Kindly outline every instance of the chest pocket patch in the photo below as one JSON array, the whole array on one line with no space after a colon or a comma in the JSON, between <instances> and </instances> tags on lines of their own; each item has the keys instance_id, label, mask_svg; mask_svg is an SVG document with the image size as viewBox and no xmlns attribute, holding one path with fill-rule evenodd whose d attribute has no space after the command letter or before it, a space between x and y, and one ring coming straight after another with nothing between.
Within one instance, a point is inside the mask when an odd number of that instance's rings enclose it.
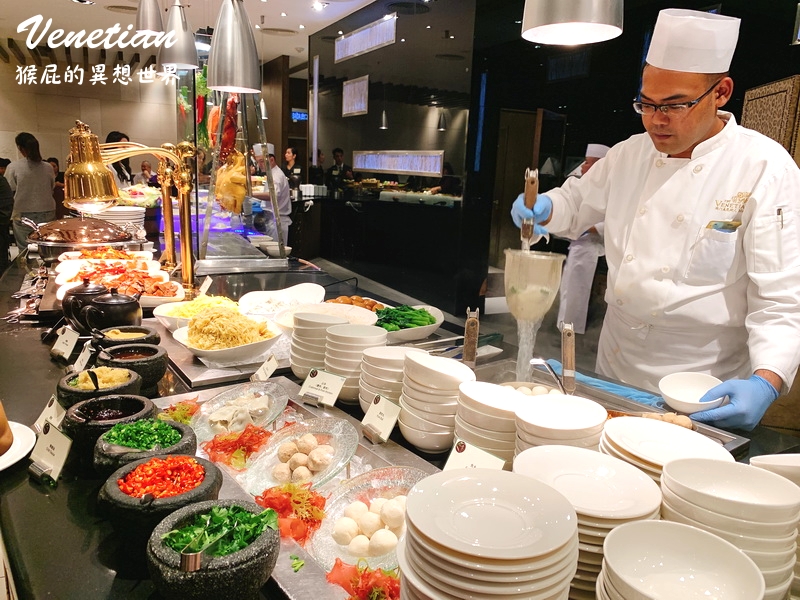
<instances>
[{"instance_id":1,"label":"chest pocket patch","mask_svg":"<svg viewBox=\"0 0 800 600\"><path fill-rule=\"evenodd\" d=\"M741 274L739 270L741 262L741 256L739 240L740 230L730 231L724 231L713 229L705 228L700 231L697 239L692 247L689 261L684 276L687 284L694 285L702 284L707 285L729 283L736 280Z\"/></svg>"}]
</instances>

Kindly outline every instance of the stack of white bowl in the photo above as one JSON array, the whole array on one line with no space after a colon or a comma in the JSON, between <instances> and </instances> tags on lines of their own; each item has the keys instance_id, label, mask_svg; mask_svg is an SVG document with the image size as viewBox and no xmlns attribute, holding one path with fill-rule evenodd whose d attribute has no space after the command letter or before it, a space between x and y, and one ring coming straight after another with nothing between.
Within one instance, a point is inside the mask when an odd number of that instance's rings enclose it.
<instances>
[{"instance_id":1,"label":"stack of white bowl","mask_svg":"<svg viewBox=\"0 0 800 600\"><path fill-rule=\"evenodd\" d=\"M659 519L662 495L658 485L643 472L622 460L585 448L557 445L546 445L527 449L516 456L513 465L513 472L533 478L554 488L568 499L576 510L579 545L577 571L571 584L570 598L576 600L593 599L602 561L604 540L613 529L630 521Z\"/></svg>"},{"instance_id":2,"label":"stack of white bowl","mask_svg":"<svg viewBox=\"0 0 800 600\"><path fill-rule=\"evenodd\" d=\"M403 379L403 367L405 355L410 352L427 353L426 351L418 348L399 346L376 346L365 349L362 354L361 373L359 381L359 404L365 413L376 396L380 395L394 402L399 403Z\"/></svg>"},{"instance_id":3,"label":"stack of white bowl","mask_svg":"<svg viewBox=\"0 0 800 600\"><path fill-rule=\"evenodd\" d=\"M93 214L90 216L113 223L124 228L129 224L135 225L137 229L143 229L145 216L145 208L132 206L114 206L107 209L101 213Z\"/></svg>"},{"instance_id":4,"label":"stack of white bowl","mask_svg":"<svg viewBox=\"0 0 800 600\"><path fill-rule=\"evenodd\" d=\"M345 382L339 395L339 400L348 403L355 404L359 396L359 383L363 351L367 348L386 345L387 331L382 327L371 325L347 324L330 326L327 330L324 362L326 371L345 377Z\"/></svg>"},{"instance_id":5,"label":"stack of white bowl","mask_svg":"<svg viewBox=\"0 0 800 600\"><path fill-rule=\"evenodd\" d=\"M614 456L632 464L646 473L659 484L663 466L670 461L682 458L706 458L733 463L733 457L725 448L715 441L697 432L672 423L658 420L638 417L617 417L608 420L604 427L599 446L600 452Z\"/></svg>"},{"instance_id":6,"label":"stack of white bowl","mask_svg":"<svg viewBox=\"0 0 800 600\"><path fill-rule=\"evenodd\" d=\"M347 324L347 319L325 314L309 313L295 313L293 317L293 326L290 349L290 367L295 376L301 379L305 379L313 368L321 369L325 368L327 328L334 325Z\"/></svg>"},{"instance_id":7,"label":"stack of white bowl","mask_svg":"<svg viewBox=\"0 0 800 600\"><path fill-rule=\"evenodd\" d=\"M615 528L605 539L602 569L597 579L596 596L598 600L633 600L646 599L673 600L693 598L714 598L718 600L758 600L766 597L764 581L756 565L733 545L705 531L674 522L645 520L628 523Z\"/></svg>"},{"instance_id":8,"label":"stack of white bowl","mask_svg":"<svg viewBox=\"0 0 800 600\"><path fill-rule=\"evenodd\" d=\"M399 401L401 408L398 423L402 434L407 441L420 450L431 453L443 452L451 448L454 440L455 415L458 403L459 387L462 382L476 380L475 372L459 361L449 358L432 356L421 353L407 353L404 358L403 382Z\"/></svg>"},{"instance_id":9,"label":"stack of white bowl","mask_svg":"<svg viewBox=\"0 0 800 600\"><path fill-rule=\"evenodd\" d=\"M532 447L553 444L574 446L597 450L603 428L608 417L607 410L597 402L582 397L560 394L545 394L531 398L526 402L520 404L516 412L516 448L518 453Z\"/></svg>"},{"instance_id":10,"label":"stack of white bowl","mask_svg":"<svg viewBox=\"0 0 800 600\"><path fill-rule=\"evenodd\" d=\"M564 496L545 484L511 472L482 469L456 469L437 473L417 482L408 495L406 503L406 533L397 548L401 582L401 597L410 600L494 599L513 600L566 599L577 564L577 537L575 511Z\"/></svg>"},{"instance_id":11,"label":"stack of white bowl","mask_svg":"<svg viewBox=\"0 0 800 600\"><path fill-rule=\"evenodd\" d=\"M509 467L514 456L515 450L516 431L515 412L518 407L531 400L512 388L485 382L471 381L462 383L459 387L458 406L455 419L455 434L459 438L507 461Z\"/></svg>"},{"instance_id":12,"label":"stack of white bowl","mask_svg":"<svg viewBox=\"0 0 800 600\"><path fill-rule=\"evenodd\" d=\"M756 563L762 574L766 585L764 600L779 600L785 597L793 582L797 548L797 527L800 520L800 488L777 474L739 463L722 463L706 459L688 459L670 461L663 467L661 484L663 496L662 519L675 521L703 529L718 536L739 548Z\"/></svg>"}]
</instances>

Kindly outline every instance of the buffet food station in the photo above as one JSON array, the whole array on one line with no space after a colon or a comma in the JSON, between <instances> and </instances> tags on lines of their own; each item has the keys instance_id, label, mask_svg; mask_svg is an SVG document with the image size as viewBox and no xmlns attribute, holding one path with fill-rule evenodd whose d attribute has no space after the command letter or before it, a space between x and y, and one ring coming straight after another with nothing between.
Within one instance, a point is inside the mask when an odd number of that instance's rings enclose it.
<instances>
[{"instance_id":1,"label":"buffet food station","mask_svg":"<svg viewBox=\"0 0 800 600\"><path fill-rule=\"evenodd\" d=\"M436 550L436 543L428 547L414 520L412 528L377 536L365 522L349 533L344 518L357 500L380 498L375 489L404 498L416 484L446 466L453 442L452 429L441 444L432 436L415 437L415 429L401 420L385 443L374 442L362 422L368 404L362 396L364 378L391 371L386 364L404 364L372 347L400 349L405 344L453 351L451 338L464 334L464 321L445 319L441 312L429 306L434 321L421 339L410 340L384 333L374 345L367 339L376 327L356 322L357 335L347 328L343 345L362 343L364 356L377 356L376 364L358 361L361 378L345 382L335 406L311 402L301 388L310 371L296 351L314 352L314 348L295 344L302 329L313 340L315 327L323 332L354 308L353 304L330 303L307 323L291 319L294 313L324 300L366 298L390 307L401 303L356 287L352 280L341 281L310 265L296 265L295 269L274 273L212 274L208 297L233 300L252 315L269 315L274 337L258 361L272 354L276 369L262 385L281 390L269 398L279 399L254 421L265 425L271 440L244 470L220 464L219 501L249 503L262 501L281 482L311 478L314 490L328 499L320 528L301 543L290 536L281 540L279 553L261 595L270 598L346 598L349 594L325 578L338 559L352 563L365 554L369 568L407 566L404 586L422 593L429 589L403 543L393 547L405 534L416 553ZM145 562L145 541L105 507L101 489L107 481L86 461L91 452L76 463L69 461L55 487L31 478L27 457L3 465L0 481L0 523L11 576L19 598L63 597L160 598L161 588ZM57 279L67 291L78 289L68 255L46 272L35 258L16 262L0 281L0 291L8 311L28 302L18 292L37 288L34 279L47 279L39 305L0 325L6 343L0 351L0 392L9 421L32 426L64 378L67 361L51 356L59 298ZM156 332L169 357L169 367L146 395L154 405L152 414L188 403L199 403L203 423L191 422L201 458L209 455L199 449L213 437L219 422L209 417L230 391L237 398L260 365L197 355L183 339L181 317L165 316L164 308L181 299L141 295L144 329ZM454 358L433 357L447 363L445 370L458 405L469 404L502 431L514 431L513 413L501 402L485 404L484 386L504 402L518 402L523 392L496 384L514 382L516 350L492 336L492 344L503 352L489 359L479 357L473 370ZM800 441L760 427L745 437L694 423L696 432L648 419L621 417L651 424L678 430L727 462L746 461L748 457L795 450ZM563 597L586 597L600 577L595 570L582 582L579 576L602 546L582 540L575 549L571 532L550 548L567 557L559 573ZM619 395L578 382L574 401L601 406L603 423L609 415L665 411L642 406ZM551 447L534 434L511 437L511 445L497 450L510 470L511 459L525 448L562 448L563 441ZM322 455L309 446L302 465L286 454L286 443L298 451L307 433L332 450ZM449 391L431 379L426 387L406 392L436 403ZM529 386L551 389L557 385L545 369L537 370ZM398 521L398 509L387 513L374 529L388 532ZM437 377L423 359L414 359L415 378ZM371 532L375 549L350 547L366 531ZM658 473L634 470L657 491ZM502 460L497 470L475 470L487 478L504 476ZM459 585L457 565L440 585ZM338 363L326 354L316 358L333 371ZM660 492L655 509L646 507L651 519L659 516ZM541 560L538 548L525 548L535 562ZM274 310L288 301L289 317ZM305 302L287 299L299 289ZM405 349L404 358L428 353ZM578 526L592 518L578 511ZM74 452L80 452L80 435L75 433ZM459 440L470 433L462 421ZM387 382L383 393L389 398L394 390ZM408 504L408 519L420 507ZM442 410L443 424L454 416ZM479 448L479 428L471 443ZM346 349L337 355L345 362ZM456 405L442 401L441 408Z\"/></svg>"}]
</instances>

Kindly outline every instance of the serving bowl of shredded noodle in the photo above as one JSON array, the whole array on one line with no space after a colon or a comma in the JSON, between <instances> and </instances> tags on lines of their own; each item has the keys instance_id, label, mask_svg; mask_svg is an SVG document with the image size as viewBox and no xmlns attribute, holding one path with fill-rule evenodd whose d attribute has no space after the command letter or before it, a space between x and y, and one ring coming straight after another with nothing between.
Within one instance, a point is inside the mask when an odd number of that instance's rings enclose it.
<instances>
[{"instance_id":1,"label":"serving bowl of shredded noodle","mask_svg":"<svg viewBox=\"0 0 800 600\"><path fill-rule=\"evenodd\" d=\"M154 308L153 313L154 317L165 327L170 331L174 331L179 328L188 326L190 319L206 308L221 306L237 309L238 305L235 301L221 296L200 295L193 300L160 305Z\"/></svg>"},{"instance_id":2,"label":"serving bowl of shredded noodle","mask_svg":"<svg viewBox=\"0 0 800 600\"><path fill-rule=\"evenodd\" d=\"M256 321L241 314L236 309L220 306L205 309L190 319L188 326L176 329L173 333L174 339L185 346L196 356L209 359L215 362L245 362L250 358L255 363L280 337L280 332L270 328L269 323Z\"/></svg>"}]
</instances>

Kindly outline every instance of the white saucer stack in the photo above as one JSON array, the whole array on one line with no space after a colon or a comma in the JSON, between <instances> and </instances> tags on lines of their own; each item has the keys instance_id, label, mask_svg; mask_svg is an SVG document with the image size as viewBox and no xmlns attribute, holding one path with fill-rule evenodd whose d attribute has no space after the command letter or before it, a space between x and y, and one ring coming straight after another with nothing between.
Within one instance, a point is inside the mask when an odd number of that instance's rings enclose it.
<instances>
[{"instance_id":1,"label":"white saucer stack","mask_svg":"<svg viewBox=\"0 0 800 600\"><path fill-rule=\"evenodd\" d=\"M365 349L362 354L361 371L359 382L359 402L362 409L366 414L370 404L378 394L398 404L401 393L403 377L403 367L405 355L410 352L427 353L423 349L401 346L376 346Z\"/></svg>"},{"instance_id":2,"label":"white saucer stack","mask_svg":"<svg viewBox=\"0 0 800 600\"><path fill-rule=\"evenodd\" d=\"M614 528L633 521L659 519L662 497L658 485L642 472L626 462L590 449L571 446L547 445L524 450L514 458L513 472L530 477L550 486L567 498L576 511L579 546L577 571L571 585L570 598L576 600L593 599L603 557L603 544L606 537Z\"/></svg>"},{"instance_id":3,"label":"white saucer stack","mask_svg":"<svg viewBox=\"0 0 800 600\"><path fill-rule=\"evenodd\" d=\"M596 450L598 446L604 425L608 417L607 409L593 400L576 396L560 394L544 394L530 398L527 402L521 403L516 412L516 422L517 430L516 448L518 453L532 447L553 444L581 447Z\"/></svg>"},{"instance_id":4,"label":"white saucer stack","mask_svg":"<svg viewBox=\"0 0 800 600\"><path fill-rule=\"evenodd\" d=\"M515 453L516 427L515 410L530 399L512 388L485 382L472 381L462 383L459 387L458 406L455 419L455 433L457 437L494 455L504 459L510 465Z\"/></svg>"},{"instance_id":5,"label":"white saucer stack","mask_svg":"<svg viewBox=\"0 0 800 600\"><path fill-rule=\"evenodd\" d=\"M144 229L145 208L132 206L113 206L100 213L93 214L90 216L113 223L124 228L129 224L133 225L138 229Z\"/></svg>"},{"instance_id":6,"label":"white saucer stack","mask_svg":"<svg viewBox=\"0 0 800 600\"><path fill-rule=\"evenodd\" d=\"M688 458L669 462L663 468L661 484L663 496L661 518L703 529L731 543L743 551L760 569L766 585L764 600L783 600L793 583L797 549L797 527L800 520L800 488L785 478L765 470L739 463L723 463L706 459Z\"/></svg>"},{"instance_id":7,"label":"white saucer stack","mask_svg":"<svg viewBox=\"0 0 800 600\"><path fill-rule=\"evenodd\" d=\"M471 369L459 361L449 358L432 356L422 353L407 353L404 358L403 382L399 401L401 408L398 423L402 434L408 442L420 450L431 453L437 453L449 450L452 446L454 439L455 416L458 403L459 387L462 382L475 380L476 376Z\"/></svg>"},{"instance_id":8,"label":"white saucer stack","mask_svg":"<svg viewBox=\"0 0 800 600\"><path fill-rule=\"evenodd\" d=\"M388 332L382 327L372 325L342 324L329 327L326 334L324 363L326 371L345 377L345 382L339 395L339 400L352 404L357 402L359 395L359 384L363 351L368 348L378 346L385 346Z\"/></svg>"},{"instance_id":9,"label":"white saucer stack","mask_svg":"<svg viewBox=\"0 0 800 600\"><path fill-rule=\"evenodd\" d=\"M406 534L396 549L401 576L401 597L410 600L434 599L439 600L472 599L524 600L567 599L570 583L576 571L578 548L575 511L565 497L549 486L515 473L484 469L455 469L437 473L417 482L408 495L406 506Z\"/></svg>"},{"instance_id":10,"label":"white saucer stack","mask_svg":"<svg viewBox=\"0 0 800 600\"><path fill-rule=\"evenodd\" d=\"M293 326L290 350L290 367L295 376L304 380L313 368L321 369L325 368L327 328L334 325L347 324L347 319L325 314L309 313L295 313L293 317Z\"/></svg>"},{"instance_id":11,"label":"white saucer stack","mask_svg":"<svg viewBox=\"0 0 800 600\"><path fill-rule=\"evenodd\" d=\"M619 458L634 465L659 483L663 466L670 461L682 458L705 458L734 463L734 458L725 448L715 441L695 431L665 421L636 417L616 417L607 421L600 439L599 448L600 452Z\"/></svg>"}]
</instances>

